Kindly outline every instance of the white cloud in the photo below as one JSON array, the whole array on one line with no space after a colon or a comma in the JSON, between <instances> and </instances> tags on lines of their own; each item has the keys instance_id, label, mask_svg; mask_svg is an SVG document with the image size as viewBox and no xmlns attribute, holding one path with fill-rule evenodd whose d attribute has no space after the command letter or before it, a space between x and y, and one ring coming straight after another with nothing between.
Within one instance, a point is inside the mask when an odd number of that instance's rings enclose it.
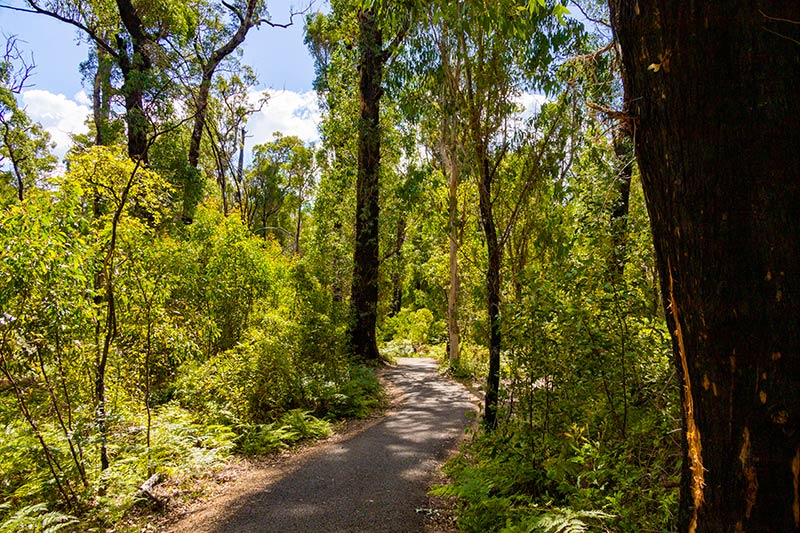
<instances>
[{"instance_id":1,"label":"white cloud","mask_svg":"<svg viewBox=\"0 0 800 533\"><path fill-rule=\"evenodd\" d=\"M285 90L269 91L270 96L268 102L261 110L250 118L248 125L248 145L252 146L271 141L275 132L280 132L285 135L294 135L306 142L314 142L319 140L318 124L321 120L321 112L318 105L316 92L310 91L301 93ZM72 145L70 134L87 132L86 120L91 111L91 101L84 91L80 91L71 99L61 94L56 94L43 90L30 89L22 94L22 102L29 117L35 122L39 122L51 135L52 139L56 144L55 153L60 161ZM253 91L249 97L255 103L262 97L262 93Z\"/></svg>"},{"instance_id":2,"label":"white cloud","mask_svg":"<svg viewBox=\"0 0 800 533\"><path fill-rule=\"evenodd\" d=\"M50 134L52 139L56 144L55 153L60 161L72 144L69 134L76 133L84 133L88 131L85 121L90 112L89 106L85 103L88 99L83 91L79 92L72 100L61 94L54 94L44 90L31 89L23 92L22 99L26 112L32 121L40 123Z\"/></svg>"},{"instance_id":3,"label":"white cloud","mask_svg":"<svg viewBox=\"0 0 800 533\"><path fill-rule=\"evenodd\" d=\"M542 94L530 93L523 93L514 98L515 102L519 105L524 108L521 114L524 119L527 119L537 114L545 103L552 102L549 98Z\"/></svg>"},{"instance_id":4,"label":"white cloud","mask_svg":"<svg viewBox=\"0 0 800 533\"><path fill-rule=\"evenodd\" d=\"M74 95L74 100L79 104L90 107L92 104L91 100L85 91L81 90Z\"/></svg>"},{"instance_id":5,"label":"white cloud","mask_svg":"<svg viewBox=\"0 0 800 533\"><path fill-rule=\"evenodd\" d=\"M552 101L549 98L542 94L530 93L523 93L515 98L516 102L526 109L522 114L531 115L539 112L543 105Z\"/></svg>"},{"instance_id":6,"label":"white cloud","mask_svg":"<svg viewBox=\"0 0 800 533\"><path fill-rule=\"evenodd\" d=\"M285 90L269 90L269 101L261 110L250 118L248 124L248 145L252 146L272 141L274 132L279 132L286 136L294 135L306 142L314 142L319 140L318 124L321 120L321 112L318 105L316 92L310 91L301 93ZM262 92L254 92L250 94L251 102L257 102L262 96Z\"/></svg>"}]
</instances>

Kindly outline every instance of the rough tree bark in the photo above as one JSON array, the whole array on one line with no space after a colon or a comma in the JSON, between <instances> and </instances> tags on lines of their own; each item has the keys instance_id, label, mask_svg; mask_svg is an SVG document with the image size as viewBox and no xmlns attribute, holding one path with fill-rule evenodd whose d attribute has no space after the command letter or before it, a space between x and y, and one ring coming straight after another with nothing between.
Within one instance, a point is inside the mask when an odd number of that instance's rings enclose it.
<instances>
[{"instance_id":1,"label":"rough tree bark","mask_svg":"<svg viewBox=\"0 0 800 533\"><path fill-rule=\"evenodd\" d=\"M377 361L379 357L376 335L379 252L379 177L380 151L379 102L383 92L381 85L384 56L381 31L373 10L361 10L359 14L359 72L360 120L358 126L358 157L357 194L354 263L351 297L351 324L350 339L352 352L355 358L365 361Z\"/></svg>"},{"instance_id":2,"label":"rough tree bark","mask_svg":"<svg viewBox=\"0 0 800 533\"><path fill-rule=\"evenodd\" d=\"M150 56L150 48L155 45L146 33L144 28L144 24L131 0L118 0L116 2L121 20L130 38L131 49L129 53L127 44L122 34L117 34L117 59L123 78L123 90L126 114L125 118L128 131L128 156L135 161L147 162L148 139L147 118L144 103L144 95L152 67L152 60Z\"/></svg>"},{"instance_id":3,"label":"rough tree bark","mask_svg":"<svg viewBox=\"0 0 800 533\"><path fill-rule=\"evenodd\" d=\"M623 54L624 81L631 98L637 153L650 216L667 315L681 387L684 433L684 458L679 523L680 531L761 532L800 530L800 193L800 97L800 3L779 1L681 2L611 0L612 19Z\"/></svg>"},{"instance_id":4,"label":"rough tree bark","mask_svg":"<svg viewBox=\"0 0 800 533\"><path fill-rule=\"evenodd\" d=\"M496 424L500 375L500 360L502 340L500 326L500 307L501 303L500 284L500 270L502 263L502 249L498 239L496 226L492 210L491 187L494 171L490 169L488 157L484 157L480 165L479 200L481 217L488 255L488 262L486 276L488 318L490 331L489 338L489 364L485 402L484 422L488 428L494 428Z\"/></svg>"},{"instance_id":5,"label":"rough tree bark","mask_svg":"<svg viewBox=\"0 0 800 533\"><path fill-rule=\"evenodd\" d=\"M147 162L148 137L148 122L145 110L144 97L153 64L151 55L159 46L147 33L143 22L131 0L115 0L124 31L120 31L113 36L107 35L91 24L87 24L80 15L70 9L61 9L66 6L48 3L47 9L34 0L25 0L32 11L58 20L76 27L114 59L119 67L123 80L121 91L124 98L125 120L127 128L128 154L133 160Z\"/></svg>"}]
</instances>

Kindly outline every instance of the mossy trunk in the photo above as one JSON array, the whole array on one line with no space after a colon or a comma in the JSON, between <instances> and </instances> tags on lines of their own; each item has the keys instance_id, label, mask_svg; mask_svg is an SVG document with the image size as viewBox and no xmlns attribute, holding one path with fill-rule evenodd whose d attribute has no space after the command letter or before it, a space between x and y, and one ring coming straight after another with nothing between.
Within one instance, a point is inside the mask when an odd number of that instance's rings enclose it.
<instances>
[{"instance_id":1,"label":"mossy trunk","mask_svg":"<svg viewBox=\"0 0 800 533\"><path fill-rule=\"evenodd\" d=\"M351 323L350 338L352 353L355 358L364 361L375 361L379 359L376 336L379 254L379 181L380 149L379 102L383 92L381 85L383 64L382 35L373 10L362 10L359 14L359 73L360 120L358 126L358 160L354 265L351 296Z\"/></svg>"}]
</instances>

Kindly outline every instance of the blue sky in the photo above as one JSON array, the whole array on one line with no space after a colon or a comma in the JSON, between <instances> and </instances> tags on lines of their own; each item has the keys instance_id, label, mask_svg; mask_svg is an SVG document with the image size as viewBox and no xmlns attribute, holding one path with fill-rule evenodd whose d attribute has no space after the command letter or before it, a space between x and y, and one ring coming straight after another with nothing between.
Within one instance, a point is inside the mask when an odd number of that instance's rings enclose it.
<instances>
[{"instance_id":1,"label":"blue sky","mask_svg":"<svg viewBox=\"0 0 800 533\"><path fill-rule=\"evenodd\" d=\"M62 156L68 146L69 133L83 130L90 103L82 83L78 65L87 58L87 45L79 43L77 31L67 25L44 16L0 9L0 32L4 37L15 35L18 39L20 48L29 60L32 54L36 67L21 100L30 116L48 129L58 145L57 153ZM272 96L270 102L249 124L253 144L269 141L276 130L289 135L297 135L307 141L315 141L318 137L315 125L319 122L319 110L311 87L314 75L313 62L303 42L303 16L295 16L293 26L284 29L265 26L251 30L244 44L244 61L255 68L259 81L256 91L268 90ZM279 23L288 21L290 2L271 2L270 13L273 21ZM22 6L21 0L2 0L2 4Z\"/></svg>"}]
</instances>

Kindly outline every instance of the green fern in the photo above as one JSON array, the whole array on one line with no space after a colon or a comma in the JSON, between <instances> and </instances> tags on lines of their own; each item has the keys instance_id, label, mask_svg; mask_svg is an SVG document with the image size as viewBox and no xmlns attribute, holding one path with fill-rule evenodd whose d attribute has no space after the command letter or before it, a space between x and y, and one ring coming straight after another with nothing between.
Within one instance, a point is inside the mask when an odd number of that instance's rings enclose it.
<instances>
[{"instance_id":1,"label":"green fern","mask_svg":"<svg viewBox=\"0 0 800 533\"><path fill-rule=\"evenodd\" d=\"M301 438L308 438L312 439L323 438L331 435L332 431L329 422L315 417L308 412L301 409L292 409L282 417L283 429L294 432Z\"/></svg>"},{"instance_id":2,"label":"green fern","mask_svg":"<svg viewBox=\"0 0 800 533\"><path fill-rule=\"evenodd\" d=\"M584 520L588 520L595 521L613 517L614 516L600 511L576 511L566 508L558 508L550 511L536 519L529 531L539 531L543 533L585 533L590 531L589 526Z\"/></svg>"},{"instance_id":3,"label":"green fern","mask_svg":"<svg viewBox=\"0 0 800 533\"><path fill-rule=\"evenodd\" d=\"M18 510L10 517L0 525L0 533L15 533L21 531L25 531L47 533L55 533L63 529L79 523L79 521L76 517L54 511L49 511L46 503L38 503L40 504L31 505Z\"/></svg>"}]
</instances>

